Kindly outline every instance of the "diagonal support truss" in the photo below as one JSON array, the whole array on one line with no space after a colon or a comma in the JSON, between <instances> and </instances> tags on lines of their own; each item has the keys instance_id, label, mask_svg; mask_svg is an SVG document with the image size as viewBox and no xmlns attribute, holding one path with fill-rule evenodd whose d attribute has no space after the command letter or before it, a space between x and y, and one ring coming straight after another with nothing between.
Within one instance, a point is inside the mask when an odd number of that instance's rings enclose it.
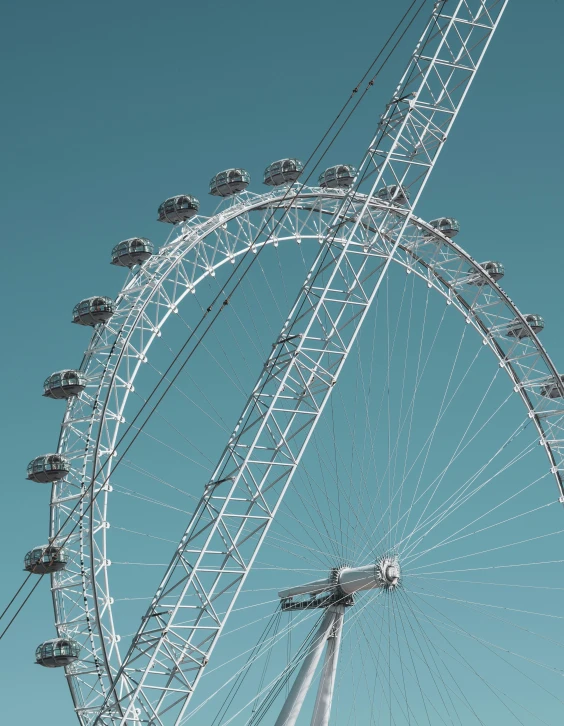
<instances>
[{"instance_id":1,"label":"diagonal support truss","mask_svg":"<svg viewBox=\"0 0 564 726\"><path fill-rule=\"evenodd\" d=\"M370 215L369 202L384 187L402 187L409 207L414 208L506 6L508 0L442 0L436 3L430 20L361 165L355 191L368 184L366 202L346 223L352 197L345 196L297 299L186 530L117 675L95 723L180 724L190 700L341 371L367 313L401 241L409 216L397 216L392 203L377 223ZM362 235L364 253L359 252L358 237ZM333 241L338 228L340 243ZM382 255L370 254L378 248Z\"/></svg>"}]
</instances>

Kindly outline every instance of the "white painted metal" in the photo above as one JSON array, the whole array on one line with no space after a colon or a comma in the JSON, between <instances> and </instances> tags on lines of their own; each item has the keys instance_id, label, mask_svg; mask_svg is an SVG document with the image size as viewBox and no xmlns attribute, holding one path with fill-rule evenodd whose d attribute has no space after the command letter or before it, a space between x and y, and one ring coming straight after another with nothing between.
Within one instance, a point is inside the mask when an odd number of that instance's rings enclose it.
<instances>
[{"instance_id":1,"label":"white painted metal","mask_svg":"<svg viewBox=\"0 0 564 726\"><path fill-rule=\"evenodd\" d=\"M312 582L286 589L279 592L278 595L282 600L300 595L308 594L313 595L325 592L334 585L330 577Z\"/></svg>"},{"instance_id":2,"label":"white painted metal","mask_svg":"<svg viewBox=\"0 0 564 726\"><path fill-rule=\"evenodd\" d=\"M343 243L337 244L329 233L238 423L114 682L112 696L107 698L100 718L108 724L123 708L122 725L135 714L144 723L160 723L161 712L176 723L180 721L303 453L386 272L399 247L408 219L399 219L390 205L379 222L369 216L370 202L380 187L399 184L411 192L411 208L416 204L496 28L507 2L461 1L453 5L452 15L443 12L445 2L437 2L427 27L359 170L359 180L374 170L374 182ZM352 195L347 195L335 215L335 224L350 211ZM375 229L365 236L362 255L355 248L356 233L371 228ZM165 610L160 602L174 591L177 604ZM384 248L385 254L376 259L370 252ZM201 606L187 608L187 600L201 602ZM388 243L391 230L396 231L393 245ZM223 553L223 562L217 566L217 552ZM241 501L248 507L242 514Z\"/></svg>"},{"instance_id":3,"label":"white painted metal","mask_svg":"<svg viewBox=\"0 0 564 726\"><path fill-rule=\"evenodd\" d=\"M381 588L391 584L396 584L400 576L399 565L395 558L385 557L379 561L365 566L355 568L345 567L338 572L335 580L330 577L283 590L277 593L282 600L302 595L314 595L326 592L338 586L345 595L352 595L357 592Z\"/></svg>"},{"instance_id":4,"label":"white painted metal","mask_svg":"<svg viewBox=\"0 0 564 726\"><path fill-rule=\"evenodd\" d=\"M342 571L339 576L339 585L345 594L353 594L358 591L373 589L384 586L379 577L379 572L376 564L374 563L358 568L348 568Z\"/></svg>"},{"instance_id":5,"label":"white painted metal","mask_svg":"<svg viewBox=\"0 0 564 726\"><path fill-rule=\"evenodd\" d=\"M147 285L139 286L139 275L129 280L120 299L115 330L109 328L95 334L82 366L88 375L89 386L84 395L69 402L63 426L60 451L73 459L75 470L78 463L92 461L92 455L83 451L96 451L97 439L88 432L102 428L98 456L104 462L104 451L111 453L112 441L116 442L129 392L155 338L156 320L162 325L186 294L215 270L247 249L242 238L225 249L214 235L212 222L205 221L203 238L191 238L192 230L183 233L169 248L176 252L172 258L162 257L140 274L146 275ZM558 374L537 337L517 341L505 339L503 322L522 316L513 303L497 285L482 286L479 290L466 283L468 268L484 275L479 266L464 250L411 215L410 222L394 261L426 281L464 316L482 337L511 380L516 394L522 400L537 428L560 494L564 457L564 424L562 399L548 400L539 393L544 381ZM108 565L105 539L111 490L100 476L96 483L102 489L94 506L92 534L94 546L90 554L84 535L89 533L86 521L68 543L69 569L52 577L59 633L78 638L87 653L90 648L98 668L82 668L80 663L66 670L79 717L86 725L95 718L107 675L98 642L97 621L101 622L109 658L119 663L119 640L112 627L110 593L104 584ZM280 234L279 243L294 241L298 235L302 241L318 244L320 230L311 220L329 218L342 195L337 192L305 189L298 199L290 198L287 203L306 210L324 210L321 214L307 216L302 226ZM80 495L82 480L74 474L53 488L52 508L54 527L63 520ZM253 230L257 227L247 215L279 204L283 193L250 196L228 210L234 222L239 218ZM150 299L171 280L180 278L187 282L174 288L166 303ZM102 606L76 618L85 601L91 603L94 583L99 589ZM374 200L370 206L372 217L378 217L384 205ZM204 256L214 260L214 266L202 268L196 263ZM95 410L99 400L105 401L102 416ZM364 236L359 234L356 243L358 249L363 250ZM107 350L113 351L119 360L103 358ZM67 525L68 530L79 521L80 511ZM227 222L222 214L214 224L219 227ZM140 305L146 305L146 311L139 315ZM90 576L91 560L96 578ZM105 432L113 437L106 443ZM376 248L373 255L384 254ZM398 208L397 215L407 214Z\"/></svg>"},{"instance_id":6,"label":"white painted metal","mask_svg":"<svg viewBox=\"0 0 564 726\"><path fill-rule=\"evenodd\" d=\"M218 229L252 210L277 205L282 195L275 190L261 197L250 194L209 220L197 219L150 264L128 282L120 299L120 312L104 330L96 332L81 368L89 373L89 386L85 393L68 404L59 450L70 453L79 471L69 481L53 487L51 532L56 532L73 505L88 491L92 497L101 491L88 518L81 518L89 499L85 497L69 525L81 524L68 543L73 559L68 571L52 577L59 634L79 634L93 656L87 666L66 669L79 719L86 725L93 722L106 699L121 658L113 624L107 570L106 541L108 486L104 483L109 467L91 483L91 476L112 454L129 391L150 346L168 316L201 279L246 250L234 244L220 244ZM395 246L395 261L420 275L428 274L430 283L465 314L500 360L532 416L559 488L564 459L564 433L561 400L549 401L539 395L541 385L557 372L535 337L524 341L507 341L503 335L503 321L521 316L497 285L478 290L468 288L466 270L470 267L482 274L478 265L458 247L434 232L423 241L421 231L426 226L398 209L393 213L414 229L395 224L372 249L365 249L375 226L385 231L386 205L358 194L348 197L348 210L362 220L348 241L351 249L384 259ZM342 214L341 195L306 189L297 199L290 194L289 202L306 208L323 200L328 214ZM112 709L105 708L104 722L119 721L121 702L112 698ZM331 236L329 232L308 230L314 241ZM487 33L492 33L484 3L480 3ZM147 701L135 707L153 714ZM403 232L403 243L395 244L397 231ZM465 4L458 3L458 9L466 14ZM345 244L342 236L336 235L336 243ZM434 251L427 240L435 239ZM295 229L286 239L297 237ZM180 283L171 284L174 274ZM447 22L448 16L442 14L441 22ZM433 125L436 142L440 136ZM159 724L161 718L150 715Z\"/></svg>"},{"instance_id":7,"label":"white painted metal","mask_svg":"<svg viewBox=\"0 0 564 726\"><path fill-rule=\"evenodd\" d=\"M274 726L294 726L299 715L308 692L327 640L334 628L337 612L334 608L330 607L325 611L318 629L311 643L298 674L294 682L282 709L276 721Z\"/></svg>"},{"instance_id":8,"label":"white painted metal","mask_svg":"<svg viewBox=\"0 0 564 726\"><path fill-rule=\"evenodd\" d=\"M339 574L338 582L339 586L344 593L349 595L361 591L370 590L384 587L393 581L397 581L399 569L396 563L390 560L383 563L374 563L366 566L355 568L345 568Z\"/></svg>"},{"instance_id":9,"label":"white painted metal","mask_svg":"<svg viewBox=\"0 0 564 726\"><path fill-rule=\"evenodd\" d=\"M311 722L311 726L328 726L330 717L338 662L342 635L345 607L338 605L333 606L335 613L335 617L332 630L328 636L324 662L321 674L313 715Z\"/></svg>"}]
</instances>

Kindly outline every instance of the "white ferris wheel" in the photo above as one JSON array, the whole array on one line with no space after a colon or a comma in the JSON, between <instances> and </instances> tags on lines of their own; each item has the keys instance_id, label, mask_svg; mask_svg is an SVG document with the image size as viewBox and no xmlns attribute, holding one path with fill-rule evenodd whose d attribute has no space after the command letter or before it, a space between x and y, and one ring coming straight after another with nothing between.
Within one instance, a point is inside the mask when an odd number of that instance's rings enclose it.
<instances>
[{"instance_id":1,"label":"white ferris wheel","mask_svg":"<svg viewBox=\"0 0 564 726\"><path fill-rule=\"evenodd\" d=\"M347 163L325 169L316 184L306 182L303 162L290 158L271 163L265 171L266 192L253 191L245 169L229 169L210 180L210 193L220 201L212 216L200 216L198 199L186 193L167 200L158 208L159 220L173 226L160 248L141 236L119 243L112 252L112 263L129 271L118 298L90 297L75 306L72 322L94 328L81 365L52 374L45 382L44 396L67 401L57 451L32 460L27 478L52 485L49 540L28 552L25 565L30 574L50 574L57 637L38 646L35 660L43 666L63 666L81 726L212 724L396 724L553 724L564 715L561 621L564 617L561 555L564 454L564 384L538 338L545 324L537 311L522 313L499 285L505 266L494 258L475 261L455 240L459 222L449 217L426 222L413 211L505 8L506 0L441 0L433 5L430 19L358 169Z\"/></svg>"}]
</instances>

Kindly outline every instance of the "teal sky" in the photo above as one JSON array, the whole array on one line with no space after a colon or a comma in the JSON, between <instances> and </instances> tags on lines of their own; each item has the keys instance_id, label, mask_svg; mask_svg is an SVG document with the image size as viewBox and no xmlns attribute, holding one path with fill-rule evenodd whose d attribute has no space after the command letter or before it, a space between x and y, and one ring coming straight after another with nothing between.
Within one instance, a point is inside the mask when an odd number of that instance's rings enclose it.
<instances>
[{"instance_id":1,"label":"teal sky","mask_svg":"<svg viewBox=\"0 0 564 726\"><path fill-rule=\"evenodd\" d=\"M123 281L123 272L108 265L111 246L128 236L147 236L159 244L166 231L155 220L158 203L172 194L193 193L201 200L203 215L215 206L206 188L212 174L232 166L248 168L258 191L263 169L270 161L287 156L306 158L409 3L319 0L275 4L256 1L202 3L130 1L86 3L29 1L4 8L1 41L4 110L2 116L2 239L5 251L4 282L3 429L2 566L1 603L7 600L21 581L23 553L47 537L49 490L25 482L25 466L32 457L54 448L63 407L41 397L43 379L55 369L77 365L88 338L69 323L72 306L81 298L97 294L116 295ZM562 277L564 257L561 231L564 91L562 53L564 2L512 0L418 210L421 217L454 216L462 223L461 244L477 259L501 259L506 267L504 286L522 311L542 313L547 323L542 339L557 366L564 368ZM36 644L54 635L50 595L45 581L1 644L2 723L71 725L76 722L62 674L39 669L32 663ZM372 130L406 63L415 35L408 36L367 98L357 119L332 148L326 163L357 163Z\"/></svg>"}]
</instances>

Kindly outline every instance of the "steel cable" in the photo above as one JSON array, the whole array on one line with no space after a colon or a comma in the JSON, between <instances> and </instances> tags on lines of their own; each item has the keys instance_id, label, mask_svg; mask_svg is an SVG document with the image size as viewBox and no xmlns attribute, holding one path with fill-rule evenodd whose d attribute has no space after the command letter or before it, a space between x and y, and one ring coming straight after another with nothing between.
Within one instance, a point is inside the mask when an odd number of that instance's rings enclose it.
<instances>
[{"instance_id":1,"label":"steel cable","mask_svg":"<svg viewBox=\"0 0 564 726\"><path fill-rule=\"evenodd\" d=\"M114 471L127 453L204 338L239 286L266 245L260 247L229 293L226 294L226 289L243 264L254 245L283 204L294 190L297 198L354 113L381 72L426 2L422 0L418 9L371 79L353 107L333 136L325 149L303 182L296 186L290 186L257 233L252 243L232 271L222 288L216 295L165 372L114 447L115 452L126 437L158 389L207 318L219 300L223 297L223 302L196 342L174 377L147 416L126 448L113 467ZM360 86L374 67L408 16L417 1L413 0L408 8L342 107L305 163L304 168L307 168L358 91ZM75 505L70 511L56 533L49 540L55 541L90 491L96 479L102 472L111 457L106 461L91 478L89 485L84 491ZM61 545L63 547L88 512L109 479L108 475L86 506ZM26 604L39 583L43 578L42 574L16 612L0 636L1 640ZM33 573L30 572L0 615L0 620L5 616L21 592ZM270 234L274 233L293 206L288 205Z\"/></svg>"}]
</instances>

